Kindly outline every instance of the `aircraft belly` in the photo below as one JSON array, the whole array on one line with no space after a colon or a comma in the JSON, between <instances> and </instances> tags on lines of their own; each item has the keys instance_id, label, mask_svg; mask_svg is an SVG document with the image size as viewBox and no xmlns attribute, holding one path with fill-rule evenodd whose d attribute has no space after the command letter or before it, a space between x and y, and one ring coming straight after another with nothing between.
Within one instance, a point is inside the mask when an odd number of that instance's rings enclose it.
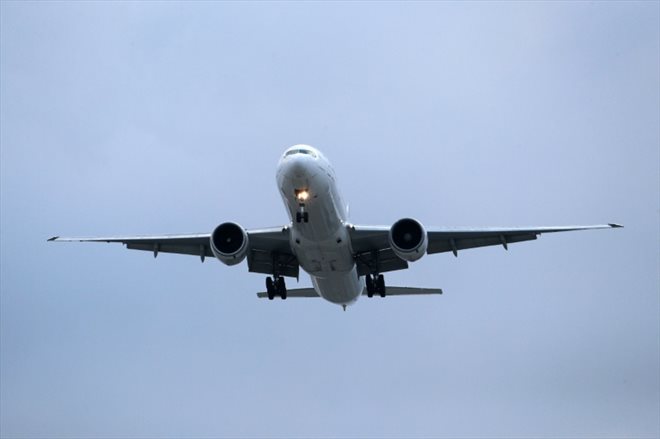
<instances>
[{"instance_id":1,"label":"aircraft belly","mask_svg":"<svg viewBox=\"0 0 660 439\"><path fill-rule=\"evenodd\" d=\"M318 275L322 273L342 272L346 272L353 268L354 263L347 249L331 249L333 250L324 249L319 246L305 248L302 252L298 251L299 257L299 262L304 270L310 274Z\"/></svg>"},{"instance_id":2,"label":"aircraft belly","mask_svg":"<svg viewBox=\"0 0 660 439\"><path fill-rule=\"evenodd\" d=\"M319 243L308 241L303 241L296 251L301 268L309 274L315 289L320 296L333 303L340 304L351 304L362 294L363 286L357 274L357 270L347 240L337 243L335 239Z\"/></svg>"},{"instance_id":3,"label":"aircraft belly","mask_svg":"<svg viewBox=\"0 0 660 439\"><path fill-rule=\"evenodd\" d=\"M336 304L348 305L353 303L362 295L363 286L357 275L356 269L354 267L352 271L341 273L322 273L323 276L311 275L312 282L316 291L325 299Z\"/></svg>"}]
</instances>

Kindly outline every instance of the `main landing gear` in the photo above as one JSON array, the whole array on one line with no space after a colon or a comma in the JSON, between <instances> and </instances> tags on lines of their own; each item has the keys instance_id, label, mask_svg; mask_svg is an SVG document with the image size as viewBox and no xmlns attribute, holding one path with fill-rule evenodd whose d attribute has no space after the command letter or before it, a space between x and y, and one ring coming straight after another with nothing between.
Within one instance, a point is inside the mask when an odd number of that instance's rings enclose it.
<instances>
[{"instance_id":1,"label":"main landing gear","mask_svg":"<svg viewBox=\"0 0 660 439\"><path fill-rule=\"evenodd\" d=\"M382 275L366 275L366 281L367 295L370 299L374 294L378 294L381 297L386 297L386 289L384 280L384 276Z\"/></svg>"},{"instance_id":2,"label":"main landing gear","mask_svg":"<svg viewBox=\"0 0 660 439\"><path fill-rule=\"evenodd\" d=\"M287 292L284 278L279 276L274 277L266 277L266 287L269 300L273 300L277 296L281 297L284 301L287 297Z\"/></svg>"}]
</instances>

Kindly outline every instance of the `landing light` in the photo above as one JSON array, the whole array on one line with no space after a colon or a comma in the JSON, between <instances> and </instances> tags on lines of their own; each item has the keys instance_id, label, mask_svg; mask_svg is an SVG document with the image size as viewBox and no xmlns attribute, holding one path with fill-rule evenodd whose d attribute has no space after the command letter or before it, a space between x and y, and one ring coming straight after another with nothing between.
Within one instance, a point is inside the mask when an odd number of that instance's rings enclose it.
<instances>
[{"instance_id":1,"label":"landing light","mask_svg":"<svg viewBox=\"0 0 660 439\"><path fill-rule=\"evenodd\" d=\"M298 200L298 201L302 202L306 201L309 197L309 192L306 190L298 190L300 191L296 191L296 197Z\"/></svg>"}]
</instances>

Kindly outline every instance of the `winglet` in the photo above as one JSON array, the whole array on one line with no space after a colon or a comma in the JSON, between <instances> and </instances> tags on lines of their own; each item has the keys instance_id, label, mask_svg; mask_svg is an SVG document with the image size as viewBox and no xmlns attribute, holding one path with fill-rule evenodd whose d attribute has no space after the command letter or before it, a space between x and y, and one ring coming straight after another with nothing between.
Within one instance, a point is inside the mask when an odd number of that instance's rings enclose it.
<instances>
[{"instance_id":1,"label":"winglet","mask_svg":"<svg viewBox=\"0 0 660 439\"><path fill-rule=\"evenodd\" d=\"M609 223L608 225L612 228L623 228L624 226L620 224L614 223Z\"/></svg>"},{"instance_id":2,"label":"winglet","mask_svg":"<svg viewBox=\"0 0 660 439\"><path fill-rule=\"evenodd\" d=\"M50 238L46 241L49 242L54 241L58 239L60 237L58 236L54 236Z\"/></svg>"}]
</instances>

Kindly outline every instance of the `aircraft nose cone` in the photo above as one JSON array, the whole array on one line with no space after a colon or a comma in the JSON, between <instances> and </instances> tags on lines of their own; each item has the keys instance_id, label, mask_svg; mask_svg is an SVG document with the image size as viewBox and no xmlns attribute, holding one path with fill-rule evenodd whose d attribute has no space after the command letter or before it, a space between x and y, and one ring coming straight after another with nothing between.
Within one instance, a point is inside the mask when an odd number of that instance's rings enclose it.
<instances>
[{"instance_id":1,"label":"aircraft nose cone","mask_svg":"<svg viewBox=\"0 0 660 439\"><path fill-rule=\"evenodd\" d=\"M293 178L304 178L308 177L310 170L309 164L307 159L306 161L304 157L297 157L287 160L283 165L284 171L288 177Z\"/></svg>"},{"instance_id":2,"label":"aircraft nose cone","mask_svg":"<svg viewBox=\"0 0 660 439\"><path fill-rule=\"evenodd\" d=\"M293 177L301 178L306 177L309 172L308 166L304 163L305 159L295 159L291 165L291 169L290 171Z\"/></svg>"}]
</instances>

